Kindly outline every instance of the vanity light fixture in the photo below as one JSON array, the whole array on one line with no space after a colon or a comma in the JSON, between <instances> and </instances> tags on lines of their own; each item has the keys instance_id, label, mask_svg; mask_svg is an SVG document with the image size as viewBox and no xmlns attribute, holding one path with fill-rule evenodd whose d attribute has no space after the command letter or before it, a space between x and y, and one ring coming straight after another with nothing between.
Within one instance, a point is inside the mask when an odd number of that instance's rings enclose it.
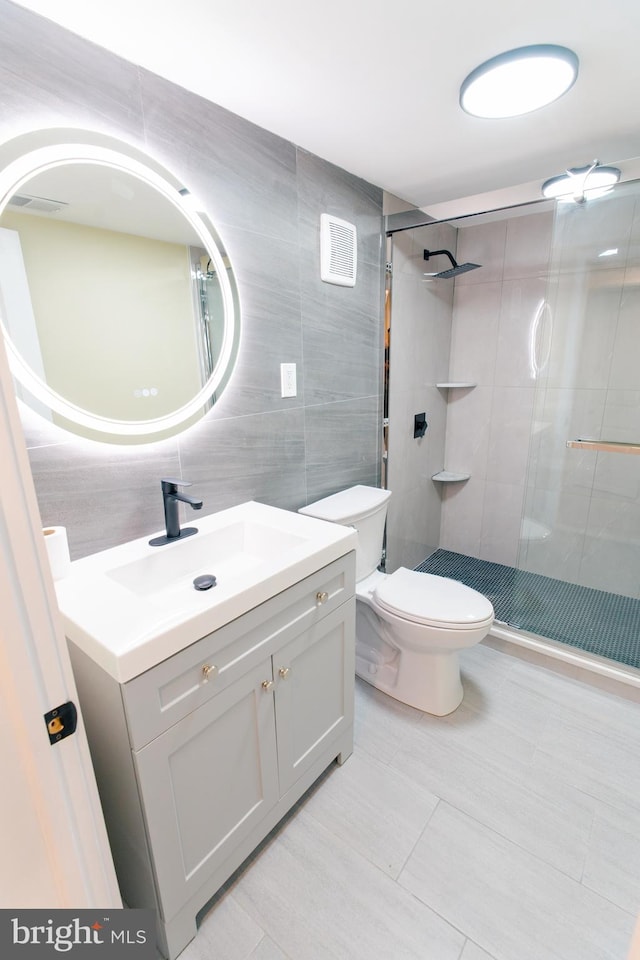
<instances>
[{"instance_id":1,"label":"vanity light fixture","mask_svg":"<svg viewBox=\"0 0 640 960\"><path fill-rule=\"evenodd\" d=\"M612 166L602 166L597 159L590 164L582 167L567 169L564 174L550 178L542 184L542 195L547 198L556 199L560 202L568 202L583 203L589 198L596 198L608 193L619 180L622 172L617 168Z\"/></svg>"},{"instance_id":2,"label":"vanity light fixture","mask_svg":"<svg viewBox=\"0 0 640 960\"><path fill-rule=\"evenodd\" d=\"M566 47L550 44L535 44L507 51L486 61L468 75L461 86L459 102L464 111L474 116L491 119L513 117L531 112L556 100L570 89L577 77L579 61L575 53Z\"/></svg>"}]
</instances>

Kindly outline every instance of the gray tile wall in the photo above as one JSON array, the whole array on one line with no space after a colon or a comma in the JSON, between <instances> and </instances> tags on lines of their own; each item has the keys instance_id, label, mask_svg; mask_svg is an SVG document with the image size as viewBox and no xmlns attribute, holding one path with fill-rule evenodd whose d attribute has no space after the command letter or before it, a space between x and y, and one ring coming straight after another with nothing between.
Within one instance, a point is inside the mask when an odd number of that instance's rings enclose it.
<instances>
[{"instance_id":1,"label":"gray tile wall","mask_svg":"<svg viewBox=\"0 0 640 960\"><path fill-rule=\"evenodd\" d=\"M108 53L28 11L0 0L0 138L4 141L43 127L81 128L114 137L149 154L180 178L201 200L219 230L235 270L241 303L243 338L237 369L225 394L206 418L177 438L139 447L105 445L77 439L23 411L23 419L43 525L66 525L73 559L157 530L163 522L159 477L173 474L191 480L207 514L250 498L292 509L354 483L379 483L382 355L382 190L197 96ZM358 235L358 280L354 289L329 285L319 280L319 217L326 211L356 224ZM279 363L297 363L298 397L281 400Z\"/></svg>"}]
</instances>

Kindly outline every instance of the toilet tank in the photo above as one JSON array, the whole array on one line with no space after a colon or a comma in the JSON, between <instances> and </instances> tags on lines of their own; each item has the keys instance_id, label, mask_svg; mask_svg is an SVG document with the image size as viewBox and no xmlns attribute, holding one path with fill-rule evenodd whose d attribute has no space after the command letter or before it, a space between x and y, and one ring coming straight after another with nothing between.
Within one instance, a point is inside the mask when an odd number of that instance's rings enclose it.
<instances>
[{"instance_id":1,"label":"toilet tank","mask_svg":"<svg viewBox=\"0 0 640 960\"><path fill-rule=\"evenodd\" d=\"M381 561L384 531L388 504L392 491L361 485L357 485L303 507L298 512L317 518L354 527L358 534L358 544L356 548L356 581L362 580L375 571Z\"/></svg>"}]
</instances>

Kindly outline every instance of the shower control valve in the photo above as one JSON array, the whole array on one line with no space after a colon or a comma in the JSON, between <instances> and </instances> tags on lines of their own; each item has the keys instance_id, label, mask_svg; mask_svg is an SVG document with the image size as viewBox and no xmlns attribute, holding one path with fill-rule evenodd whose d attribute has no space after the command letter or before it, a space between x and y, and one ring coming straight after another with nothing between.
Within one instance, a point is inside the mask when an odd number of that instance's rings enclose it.
<instances>
[{"instance_id":1,"label":"shower control valve","mask_svg":"<svg viewBox=\"0 0 640 960\"><path fill-rule=\"evenodd\" d=\"M414 438L422 438L427 431L428 425L426 418L426 413L422 412L414 415L414 432L413 434Z\"/></svg>"}]
</instances>

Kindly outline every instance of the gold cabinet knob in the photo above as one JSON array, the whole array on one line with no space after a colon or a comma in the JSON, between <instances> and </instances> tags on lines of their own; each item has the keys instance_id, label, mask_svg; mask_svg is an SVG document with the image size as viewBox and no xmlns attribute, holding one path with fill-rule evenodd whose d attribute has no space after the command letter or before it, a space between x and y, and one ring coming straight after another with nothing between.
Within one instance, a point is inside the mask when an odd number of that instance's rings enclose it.
<instances>
[{"instance_id":1,"label":"gold cabinet knob","mask_svg":"<svg viewBox=\"0 0 640 960\"><path fill-rule=\"evenodd\" d=\"M218 673L218 669L216 665L205 664L202 668L202 679L204 683L216 677Z\"/></svg>"},{"instance_id":2,"label":"gold cabinet knob","mask_svg":"<svg viewBox=\"0 0 640 960\"><path fill-rule=\"evenodd\" d=\"M264 680L261 685L262 687L265 691L269 691L273 685L273 680Z\"/></svg>"},{"instance_id":3,"label":"gold cabinet knob","mask_svg":"<svg viewBox=\"0 0 640 960\"><path fill-rule=\"evenodd\" d=\"M316 594L316 601L319 605L324 603L328 600L329 596L328 592L322 591L318 591Z\"/></svg>"},{"instance_id":4,"label":"gold cabinet knob","mask_svg":"<svg viewBox=\"0 0 640 960\"><path fill-rule=\"evenodd\" d=\"M288 667L280 667L278 673L279 671L279 675L282 679L286 679L289 676L290 672L290 668Z\"/></svg>"}]
</instances>

